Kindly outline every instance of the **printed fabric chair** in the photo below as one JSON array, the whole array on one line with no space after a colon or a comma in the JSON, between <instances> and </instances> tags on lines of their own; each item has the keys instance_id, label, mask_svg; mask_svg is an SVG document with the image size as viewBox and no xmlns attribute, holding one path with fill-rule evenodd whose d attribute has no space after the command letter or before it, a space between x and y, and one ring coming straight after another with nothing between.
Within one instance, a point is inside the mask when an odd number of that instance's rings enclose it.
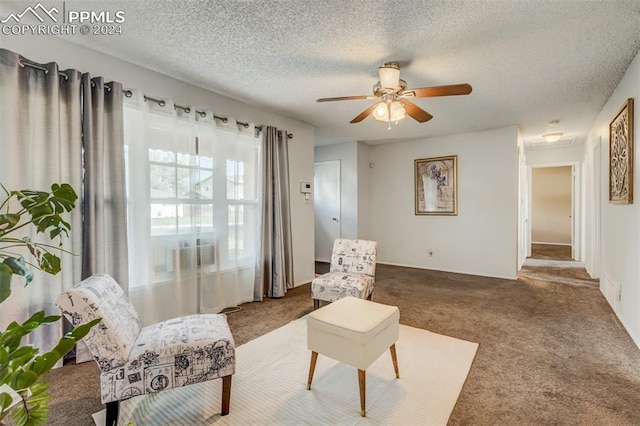
<instances>
[{"instance_id":1,"label":"printed fabric chair","mask_svg":"<svg viewBox=\"0 0 640 426\"><path fill-rule=\"evenodd\" d=\"M101 401L107 405L106 426L116 426L118 417L119 401L141 395L219 378L223 378L221 415L229 413L231 378L235 371L235 344L225 315L217 314L192 315L169 320L143 327L139 316L121 288L111 276L104 274L91 276L56 298L56 304L64 315L74 326L101 317L102 321L92 328L84 340L101 370Z\"/></svg>"},{"instance_id":2,"label":"printed fabric chair","mask_svg":"<svg viewBox=\"0 0 640 426\"><path fill-rule=\"evenodd\" d=\"M335 239L331 260L330 271L314 279L311 286L314 309L320 308L320 301L333 302L348 296L371 300L374 284L377 253L377 242L368 240Z\"/></svg>"}]
</instances>

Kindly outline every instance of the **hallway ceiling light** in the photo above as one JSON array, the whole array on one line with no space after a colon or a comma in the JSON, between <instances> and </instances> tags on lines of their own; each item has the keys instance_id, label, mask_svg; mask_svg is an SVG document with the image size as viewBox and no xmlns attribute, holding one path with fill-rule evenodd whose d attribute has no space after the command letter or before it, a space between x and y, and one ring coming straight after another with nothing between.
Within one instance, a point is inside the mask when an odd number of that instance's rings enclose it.
<instances>
[{"instance_id":1,"label":"hallway ceiling light","mask_svg":"<svg viewBox=\"0 0 640 426\"><path fill-rule=\"evenodd\" d=\"M542 136L547 142L552 143L557 142L563 135L563 133L561 132L554 132L556 133L551 133L543 134Z\"/></svg>"}]
</instances>

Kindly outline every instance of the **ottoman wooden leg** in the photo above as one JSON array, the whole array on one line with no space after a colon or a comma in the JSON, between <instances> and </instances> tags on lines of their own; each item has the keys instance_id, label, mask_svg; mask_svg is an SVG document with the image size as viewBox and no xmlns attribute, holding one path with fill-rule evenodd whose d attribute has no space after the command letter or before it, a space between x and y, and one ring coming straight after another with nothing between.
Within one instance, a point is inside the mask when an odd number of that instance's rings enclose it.
<instances>
[{"instance_id":1,"label":"ottoman wooden leg","mask_svg":"<svg viewBox=\"0 0 640 426\"><path fill-rule=\"evenodd\" d=\"M365 395L366 391L366 371L358 369L359 391L360 391L361 417L365 417L366 415L365 406L366 408L366 399Z\"/></svg>"},{"instance_id":2,"label":"ottoman wooden leg","mask_svg":"<svg viewBox=\"0 0 640 426\"><path fill-rule=\"evenodd\" d=\"M390 351L393 364L395 372L396 378L399 378L399 371L396 352L395 343L390 347Z\"/></svg>"},{"instance_id":3,"label":"ottoman wooden leg","mask_svg":"<svg viewBox=\"0 0 640 426\"><path fill-rule=\"evenodd\" d=\"M316 364L318 355L318 353L314 351L312 351L311 356L309 372L308 379L307 390L310 390Z\"/></svg>"},{"instance_id":4,"label":"ottoman wooden leg","mask_svg":"<svg viewBox=\"0 0 640 426\"><path fill-rule=\"evenodd\" d=\"M117 426L119 413L119 401L114 401L106 403L106 426Z\"/></svg>"},{"instance_id":5,"label":"ottoman wooden leg","mask_svg":"<svg viewBox=\"0 0 640 426\"><path fill-rule=\"evenodd\" d=\"M228 375L223 377L222 402L222 406L221 415L224 416L229 413L230 401L231 385L232 379L232 375Z\"/></svg>"}]
</instances>

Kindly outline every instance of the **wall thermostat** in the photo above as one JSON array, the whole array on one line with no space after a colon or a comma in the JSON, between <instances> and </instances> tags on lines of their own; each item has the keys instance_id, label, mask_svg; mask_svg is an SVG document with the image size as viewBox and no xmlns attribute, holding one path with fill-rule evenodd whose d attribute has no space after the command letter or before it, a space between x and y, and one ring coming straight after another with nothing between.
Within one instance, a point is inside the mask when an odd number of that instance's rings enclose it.
<instances>
[{"instance_id":1,"label":"wall thermostat","mask_svg":"<svg viewBox=\"0 0 640 426\"><path fill-rule=\"evenodd\" d=\"M300 185L300 192L304 194L310 194L312 191L311 183L307 182L301 182Z\"/></svg>"}]
</instances>

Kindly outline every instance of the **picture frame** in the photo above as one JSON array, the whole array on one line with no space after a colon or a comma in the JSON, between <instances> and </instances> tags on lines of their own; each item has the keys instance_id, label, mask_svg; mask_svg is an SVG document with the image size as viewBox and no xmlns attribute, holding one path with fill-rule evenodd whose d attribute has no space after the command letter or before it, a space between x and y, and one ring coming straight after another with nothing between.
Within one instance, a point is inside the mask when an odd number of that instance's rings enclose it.
<instances>
[{"instance_id":1,"label":"picture frame","mask_svg":"<svg viewBox=\"0 0 640 426\"><path fill-rule=\"evenodd\" d=\"M415 208L415 215L457 215L458 211L457 200L458 196L457 185L457 155L418 159L414 160L414 164Z\"/></svg>"},{"instance_id":2,"label":"picture frame","mask_svg":"<svg viewBox=\"0 0 640 426\"><path fill-rule=\"evenodd\" d=\"M609 126L609 202L612 204L633 204L633 152L634 148L633 139L633 98L628 98L612 120Z\"/></svg>"}]
</instances>

